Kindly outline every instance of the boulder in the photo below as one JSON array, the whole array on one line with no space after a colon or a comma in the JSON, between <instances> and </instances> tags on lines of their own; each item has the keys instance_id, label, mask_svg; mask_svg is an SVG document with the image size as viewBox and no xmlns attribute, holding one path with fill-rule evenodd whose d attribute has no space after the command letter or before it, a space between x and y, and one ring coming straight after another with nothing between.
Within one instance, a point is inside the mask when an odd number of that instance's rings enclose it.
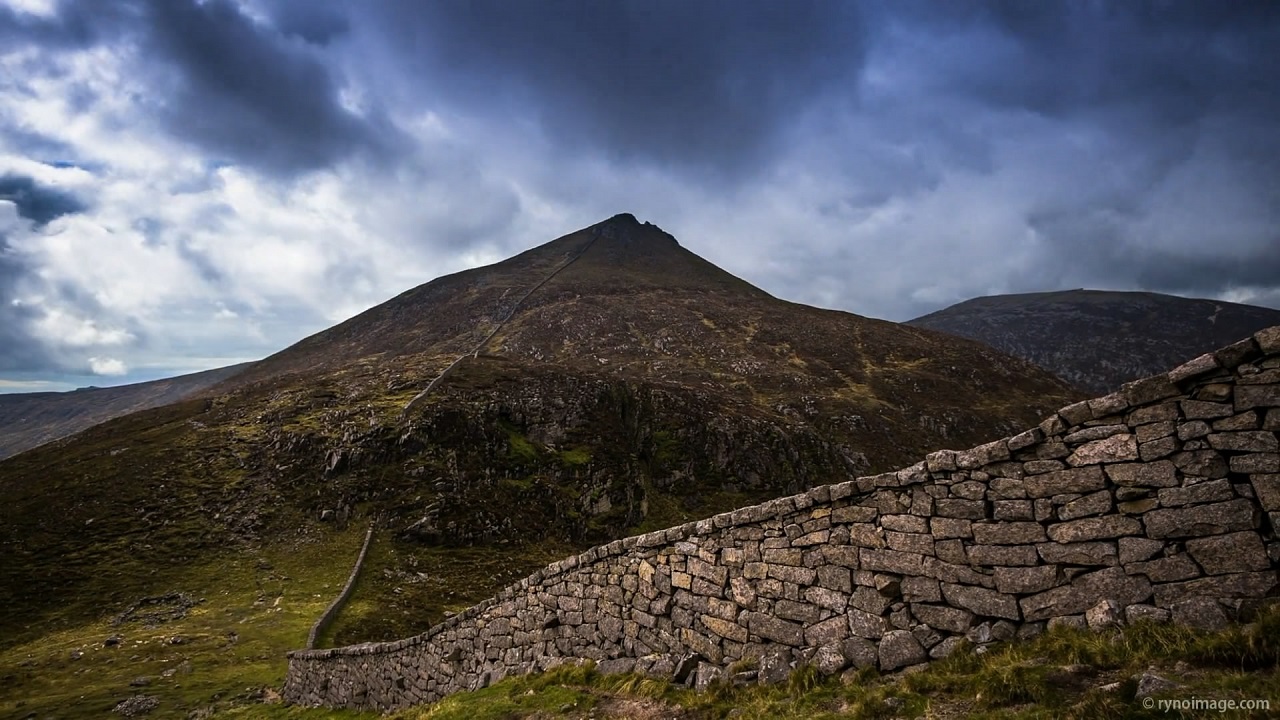
<instances>
[{"instance_id":1,"label":"boulder","mask_svg":"<svg viewBox=\"0 0 1280 720\"><path fill-rule=\"evenodd\" d=\"M927 661L927 654L917 639L909 630L894 630L885 634L878 644L878 654L880 669L886 672Z\"/></svg>"},{"instance_id":2,"label":"boulder","mask_svg":"<svg viewBox=\"0 0 1280 720\"><path fill-rule=\"evenodd\" d=\"M1112 567L1082 575L1074 579L1070 585L1054 588L1045 592L1021 599L1020 604L1025 620L1042 620L1060 616L1080 614L1093 607L1102 599L1110 599L1120 605L1137 604L1152 596L1152 585L1146 578L1129 576L1122 568Z\"/></svg>"},{"instance_id":3,"label":"boulder","mask_svg":"<svg viewBox=\"0 0 1280 720\"><path fill-rule=\"evenodd\" d=\"M1176 623L1203 630L1216 631L1225 629L1229 623L1229 619L1220 604L1212 599L1204 597L1194 597L1176 603L1170 608L1172 620Z\"/></svg>"},{"instance_id":4,"label":"boulder","mask_svg":"<svg viewBox=\"0 0 1280 720\"><path fill-rule=\"evenodd\" d=\"M1095 632L1118 626L1123 623L1123 617L1120 605L1110 599L1104 599L1086 611L1085 616L1088 627Z\"/></svg>"}]
</instances>

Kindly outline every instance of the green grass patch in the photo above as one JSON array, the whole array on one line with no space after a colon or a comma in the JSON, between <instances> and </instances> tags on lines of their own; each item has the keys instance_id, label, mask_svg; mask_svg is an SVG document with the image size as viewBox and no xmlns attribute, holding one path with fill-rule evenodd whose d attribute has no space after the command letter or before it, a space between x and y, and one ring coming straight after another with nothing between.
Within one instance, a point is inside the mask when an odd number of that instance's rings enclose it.
<instances>
[{"instance_id":1,"label":"green grass patch","mask_svg":"<svg viewBox=\"0 0 1280 720\"><path fill-rule=\"evenodd\" d=\"M322 708L307 708L288 706L281 704L259 704L248 705L229 705L223 708L214 707L210 720L227 720L374 720L382 716L378 713Z\"/></svg>"},{"instance_id":2,"label":"green grass patch","mask_svg":"<svg viewBox=\"0 0 1280 720\"><path fill-rule=\"evenodd\" d=\"M571 467L579 467L587 465L592 460L591 452L589 448L579 446L569 449L560 451L559 456L562 464Z\"/></svg>"},{"instance_id":3,"label":"green grass patch","mask_svg":"<svg viewBox=\"0 0 1280 720\"><path fill-rule=\"evenodd\" d=\"M506 433L508 442L508 459L517 464L530 464L538 462L540 455L537 447L522 433L514 425L504 421L499 423L502 430Z\"/></svg>"},{"instance_id":4,"label":"green grass patch","mask_svg":"<svg viewBox=\"0 0 1280 720\"><path fill-rule=\"evenodd\" d=\"M644 520L627 531L624 535L637 535L680 525L688 522L702 519L737 508L754 505L768 499L768 494L761 493L717 491L703 493L695 497L678 498L670 494L654 489L651 483L646 482L645 493L647 504Z\"/></svg>"},{"instance_id":5,"label":"green grass patch","mask_svg":"<svg viewBox=\"0 0 1280 720\"><path fill-rule=\"evenodd\" d=\"M160 701L148 718L184 718L194 711L227 710L231 717L342 717L338 715L265 714L293 712L261 703L282 685L287 665L286 652L303 646L312 623L339 591L362 539L363 529L354 527L344 532L323 534L310 541L299 540L253 551L221 553L202 564L155 575L149 583L134 579L135 599L179 591L201 600L182 617L164 622L113 622L125 607L104 606L100 617L85 620L0 651L0 717L54 717L70 719L111 717L116 704L134 695L152 695Z\"/></svg>"},{"instance_id":6,"label":"green grass patch","mask_svg":"<svg viewBox=\"0 0 1280 720\"><path fill-rule=\"evenodd\" d=\"M498 480L498 485L500 488L507 489L517 492L533 492L537 487L534 477L503 477Z\"/></svg>"},{"instance_id":7,"label":"green grass patch","mask_svg":"<svg viewBox=\"0 0 1280 720\"><path fill-rule=\"evenodd\" d=\"M680 441L671 430L658 430L653 433L652 438L654 449L654 459L661 463L667 463L678 459L682 451Z\"/></svg>"}]
</instances>

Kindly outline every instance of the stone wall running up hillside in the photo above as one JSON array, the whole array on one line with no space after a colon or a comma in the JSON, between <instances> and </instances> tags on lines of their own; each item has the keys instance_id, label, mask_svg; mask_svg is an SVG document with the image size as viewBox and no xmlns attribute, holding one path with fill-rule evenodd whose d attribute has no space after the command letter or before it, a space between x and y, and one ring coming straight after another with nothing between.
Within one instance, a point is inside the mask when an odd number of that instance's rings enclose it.
<instances>
[{"instance_id":1,"label":"stone wall running up hillside","mask_svg":"<svg viewBox=\"0 0 1280 720\"><path fill-rule=\"evenodd\" d=\"M354 591L356 582L360 575L366 560L377 522L376 520L370 522L360 551L346 582L340 592L313 625L308 636L306 648L313 649L321 637L337 618L348 602Z\"/></svg>"},{"instance_id":2,"label":"stone wall running up hillside","mask_svg":"<svg viewBox=\"0 0 1280 720\"><path fill-rule=\"evenodd\" d=\"M779 679L800 663L813 664L825 673L872 664L887 672L942 657L962 646L1033 635L1054 624L1102 626L1145 618L1214 627L1247 614L1278 590L1280 498L1280 326L1160 375L1130 384L1116 394L1068 406L1029 431L966 451L940 451L904 470L831 485L669 529L610 543L552 565L419 636L396 642L292 653L284 693L290 703L385 709L427 702L503 678L580 658L593 658L604 672L639 671L702 683L720 677L739 659L763 682Z\"/></svg>"}]
</instances>

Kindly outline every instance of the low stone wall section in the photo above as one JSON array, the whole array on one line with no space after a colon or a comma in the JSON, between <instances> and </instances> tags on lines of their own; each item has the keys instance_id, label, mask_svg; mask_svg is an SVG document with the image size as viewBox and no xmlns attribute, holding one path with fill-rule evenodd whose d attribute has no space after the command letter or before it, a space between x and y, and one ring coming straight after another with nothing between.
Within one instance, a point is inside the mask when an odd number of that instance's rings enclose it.
<instances>
[{"instance_id":1,"label":"low stone wall section","mask_svg":"<svg viewBox=\"0 0 1280 720\"><path fill-rule=\"evenodd\" d=\"M331 625L336 619L354 592L355 586L364 565L377 523L376 519L371 521L359 553L346 582L340 592L313 625L309 633L306 646L307 650L314 649L320 637Z\"/></svg>"},{"instance_id":2,"label":"low stone wall section","mask_svg":"<svg viewBox=\"0 0 1280 720\"><path fill-rule=\"evenodd\" d=\"M603 672L639 672L707 682L752 667L734 679L776 680L803 663L830 674L851 666L893 671L945 656L960 647L1031 636L1057 624L1099 627L1150 618L1215 628L1246 616L1278 592L1280 485L1280 326L1159 375L1128 384L1118 393L1065 407L1034 429L965 451L939 451L907 469L826 486L673 528L616 541L554 564L420 635L396 642L292 652L283 696L290 703L385 710L417 704L565 662L593 659Z\"/></svg>"}]
</instances>

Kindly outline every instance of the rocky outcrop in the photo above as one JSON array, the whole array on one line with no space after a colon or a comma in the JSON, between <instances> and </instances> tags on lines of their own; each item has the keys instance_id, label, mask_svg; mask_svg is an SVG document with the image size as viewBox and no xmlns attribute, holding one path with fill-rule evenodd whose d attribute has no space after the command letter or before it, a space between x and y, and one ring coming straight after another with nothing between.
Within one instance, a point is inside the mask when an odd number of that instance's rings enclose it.
<instances>
[{"instance_id":1,"label":"rocky outcrop","mask_svg":"<svg viewBox=\"0 0 1280 720\"><path fill-rule=\"evenodd\" d=\"M945 656L967 642L979 645L1033 635L1058 624L1101 628L1138 619L1173 620L1211 627L1245 615L1278 591L1280 502L1280 326L1162 374L1129 384L1115 394L1067 406L1032 430L964 451L940 451L903 470L851 480L595 548L550 566L419 636L396 642L292 653L283 696L291 703L386 710L431 701L502 678L584 658L597 660L602 671L719 678L730 665L755 664L760 680L783 678L791 667L811 663L826 673L869 664L888 672Z\"/></svg>"}]
</instances>

